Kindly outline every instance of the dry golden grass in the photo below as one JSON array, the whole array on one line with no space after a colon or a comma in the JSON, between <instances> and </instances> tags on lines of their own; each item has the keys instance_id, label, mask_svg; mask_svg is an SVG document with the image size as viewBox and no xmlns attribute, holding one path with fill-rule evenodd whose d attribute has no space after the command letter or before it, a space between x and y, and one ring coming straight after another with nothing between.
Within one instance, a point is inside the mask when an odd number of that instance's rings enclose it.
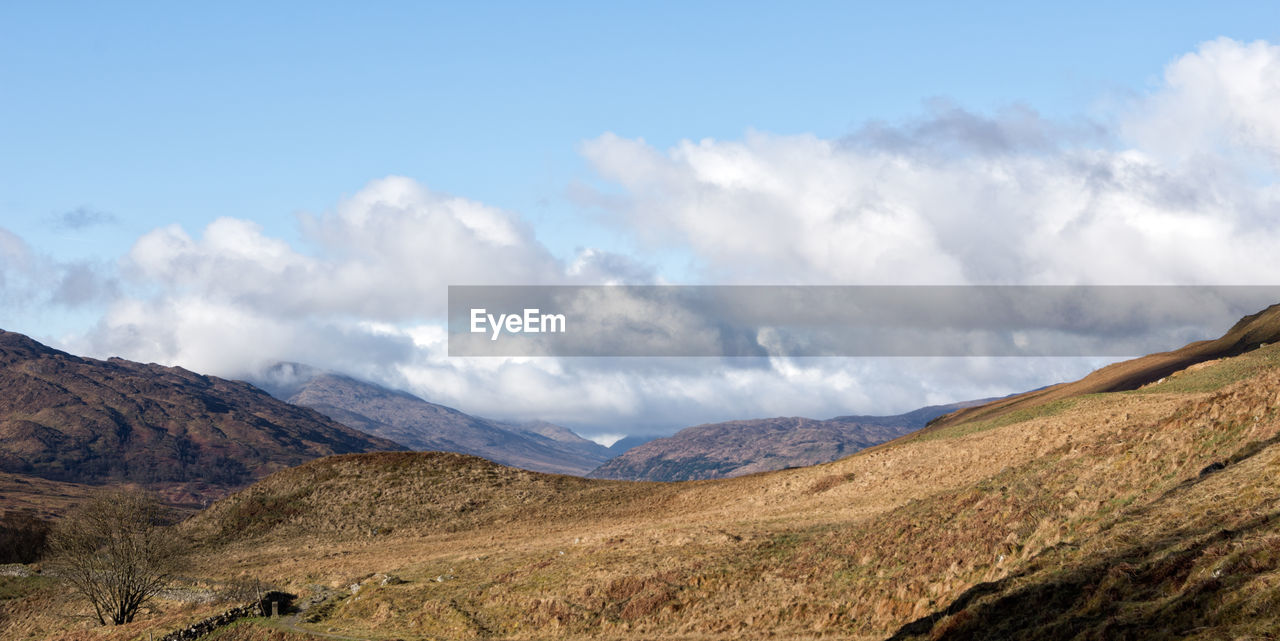
<instances>
[{"instance_id":1,"label":"dry golden grass","mask_svg":"<svg viewBox=\"0 0 1280 641\"><path fill-rule=\"evenodd\" d=\"M187 534L201 543L192 574L222 580L252 576L304 595L323 587L344 593L315 629L368 639L577 638L619 639L838 638L992 638L1064 636L1068 622L1095 637L1247 636L1280 625L1280 533L1275 520L1280 501L1280 346L1271 346L1180 373L1136 391L1090 394L903 439L824 465L716 481L665 484L595 481L512 470L469 457L439 454L359 455L324 459L279 474L210 508L185 524ZM64 616L56 605L45 604L47 622ZM35 612L35 596L17 606ZM405 581L382 585L384 573ZM1202 474L1214 462L1224 468Z\"/></svg>"},{"instance_id":2,"label":"dry golden grass","mask_svg":"<svg viewBox=\"0 0 1280 641\"><path fill-rule=\"evenodd\" d=\"M1108 365L1075 382L1065 383L1002 399L979 406L963 409L933 421L925 431L1006 416L1011 413L1025 412L1050 403L1088 394L1132 390L1202 363L1251 352L1260 347L1280 341L1280 303L1254 314L1244 317L1218 339L1194 342L1174 351L1159 353Z\"/></svg>"},{"instance_id":3,"label":"dry golden grass","mask_svg":"<svg viewBox=\"0 0 1280 641\"><path fill-rule=\"evenodd\" d=\"M64 587L49 579L21 596L0 601L0 637L7 641L37 640L66 641L139 641L151 639L227 608L228 604L189 604L158 599L143 608L136 622L119 626L99 626L89 604L76 598Z\"/></svg>"}]
</instances>

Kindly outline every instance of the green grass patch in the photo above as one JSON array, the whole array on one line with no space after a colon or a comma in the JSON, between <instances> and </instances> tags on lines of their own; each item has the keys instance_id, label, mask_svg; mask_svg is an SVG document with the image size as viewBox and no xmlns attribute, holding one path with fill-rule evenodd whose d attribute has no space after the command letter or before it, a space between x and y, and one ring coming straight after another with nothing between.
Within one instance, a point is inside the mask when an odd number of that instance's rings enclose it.
<instances>
[{"instance_id":1,"label":"green grass patch","mask_svg":"<svg viewBox=\"0 0 1280 641\"><path fill-rule=\"evenodd\" d=\"M0 576L0 600L5 600L25 597L55 583L54 579L42 576L17 577L11 576Z\"/></svg>"},{"instance_id":2,"label":"green grass patch","mask_svg":"<svg viewBox=\"0 0 1280 641\"><path fill-rule=\"evenodd\" d=\"M287 629L284 624L285 618L281 617L276 619L257 617L251 617L238 620L226 626L216 629L200 639L207 641L318 641L321 637L300 633Z\"/></svg>"},{"instance_id":3,"label":"green grass patch","mask_svg":"<svg viewBox=\"0 0 1280 641\"><path fill-rule=\"evenodd\" d=\"M1035 407L1016 410L993 418L957 424L940 430L918 434L913 440L926 441L948 438L956 438L1038 418L1050 417L1062 414L1074 408L1083 400L1105 396L1104 394L1089 394L1052 401Z\"/></svg>"}]
</instances>

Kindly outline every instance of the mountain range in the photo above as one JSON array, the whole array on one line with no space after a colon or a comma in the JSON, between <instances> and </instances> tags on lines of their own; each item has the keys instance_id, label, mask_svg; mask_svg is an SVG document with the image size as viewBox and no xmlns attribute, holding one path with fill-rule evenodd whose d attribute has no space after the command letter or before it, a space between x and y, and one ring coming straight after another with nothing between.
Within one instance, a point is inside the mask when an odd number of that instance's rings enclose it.
<instances>
[{"instance_id":1,"label":"mountain range","mask_svg":"<svg viewBox=\"0 0 1280 641\"><path fill-rule=\"evenodd\" d=\"M513 424L473 416L452 408L429 402L406 392L391 389L368 382L294 363L281 363L270 368L255 381L276 396L293 404L313 409L345 425L401 444L413 450L455 452L475 455L503 464L542 472L583 475L599 466L612 455L608 448L581 437L566 428L545 422Z\"/></svg>"},{"instance_id":2,"label":"mountain range","mask_svg":"<svg viewBox=\"0 0 1280 641\"><path fill-rule=\"evenodd\" d=\"M223 641L310 638L418 638L709 639L821 638L915 640L1271 638L1280 624L1280 482L1280 305L1244 319L1221 339L1112 365L1074 382L940 415L924 428L828 463L720 479L672 483L628 482L539 473L453 452L379 452L327 456L279 471L189 517L175 531L192 545L183 583L120 635L139 639L185 627L226 607L182 598L211 586L264 585L296 594L301 612L282 621L245 620L218 633ZM40 576L5 578L0 606L0 638L81 638L84 608L64 586ZM0 475L0 491L37 492L43 486Z\"/></svg>"},{"instance_id":3,"label":"mountain range","mask_svg":"<svg viewBox=\"0 0 1280 641\"><path fill-rule=\"evenodd\" d=\"M924 427L929 421L962 408L981 405L990 399L931 406L892 416L843 416L825 420L791 417L731 421L690 427L668 437L656 439L630 449L591 472L593 478L628 480L674 481L721 478L828 462L904 435Z\"/></svg>"},{"instance_id":4,"label":"mountain range","mask_svg":"<svg viewBox=\"0 0 1280 641\"><path fill-rule=\"evenodd\" d=\"M828 463L722 479L674 483L623 482L534 473L455 453L383 453L326 457L278 473L190 518L180 530L199 546L195 564L203 578L258 577L318 605L303 612L293 630L356 638L768 639L799 638L922 640L1271 638L1280 624L1280 482L1280 311L1280 305L1243 321L1222 340L1129 361L1059 388L1049 403L1032 393L948 413L925 428ZM258 641L277 630L254 621L228 631L228 641ZM31 605L30 624L68 625ZM1106 376L1113 382L1110 391L1091 391ZM0 620L0 634L23 629ZM39 603L32 595L10 603Z\"/></svg>"}]
</instances>

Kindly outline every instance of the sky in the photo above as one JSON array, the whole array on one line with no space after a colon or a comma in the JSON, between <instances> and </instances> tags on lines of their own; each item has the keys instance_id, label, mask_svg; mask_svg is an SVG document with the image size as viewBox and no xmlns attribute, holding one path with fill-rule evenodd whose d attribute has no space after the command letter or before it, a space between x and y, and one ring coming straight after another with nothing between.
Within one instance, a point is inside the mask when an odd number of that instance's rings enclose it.
<instances>
[{"instance_id":1,"label":"sky","mask_svg":"<svg viewBox=\"0 0 1280 641\"><path fill-rule=\"evenodd\" d=\"M158 362L243 378L283 359L360 375L478 415L558 421L587 434L662 433L700 422L762 416L900 412L923 405L1013 392L1082 375L1099 359L450 359L443 349L442 309L449 284L1275 284L1280 114L1280 7L1272 3L455 3L49 3L0 4L0 326L76 353Z\"/></svg>"}]
</instances>

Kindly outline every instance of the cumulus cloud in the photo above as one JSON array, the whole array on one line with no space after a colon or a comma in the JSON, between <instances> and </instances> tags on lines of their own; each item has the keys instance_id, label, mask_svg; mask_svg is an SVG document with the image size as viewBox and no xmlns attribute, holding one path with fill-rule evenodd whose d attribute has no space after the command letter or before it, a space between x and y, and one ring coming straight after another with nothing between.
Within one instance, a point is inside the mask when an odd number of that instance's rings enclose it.
<instances>
[{"instance_id":1,"label":"cumulus cloud","mask_svg":"<svg viewBox=\"0 0 1280 641\"><path fill-rule=\"evenodd\" d=\"M1246 45L1225 37L1201 44L1198 50L1181 57L1165 68L1163 88L1136 104L1125 124L1128 132L1147 150L1184 162L1207 156L1233 155L1242 150L1252 151L1270 158L1273 163L1280 160L1280 47L1260 40Z\"/></svg>"},{"instance_id":2,"label":"cumulus cloud","mask_svg":"<svg viewBox=\"0 0 1280 641\"><path fill-rule=\"evenodd\" d=\"M739 140L686 140L666 149L608 133L583 143L580 150L607 189L576 196L646 248L687 253L702 284L1280 284L1277 160L1280 156L1280 47L1219 39L1171 62L1159 87L1111 112L1054 122L1023 105L984 115L944 102L931 103L918 119L872 122L840 138L748 132ZM299 246L269 236L254 222L225 217L196 232L171 225L141 237L121 265L132 293L116 302L84 341L86 351L178 364L211 373L242 375L281 359L337 369L414 391L431 400L500 418L553 420L604 431L657 432L706 420L797 414L812 416L901 411L921 405L1007 393L1081 375L1100 362L1083 359L788 359L773 353L767 332L757 338L766 357L742 359L449 359L442 322L448 284L663 283L668 276L642 258L585 248L573 256L555 256L518 214L431 190L405 177L379 179L326 213L301 216ZM18 239L0 230L0 277L9 296L11 283L39 278L38 258ZM70 302L93 288L82 271L62 270L56 289Z\"/></svg>"},{"instance_id":3,"label":"cumulus cloud","mask_svg":"<svg viewBox=\"0 0 1280 641\"><path fill-rule=\"evenodd\" d=\"M564 269L534 237L532 230L513 215L475 201L434 193L408 178L392 177L374 181L328 214L303 216L299 221L308 252L299 251L283 241L265 236L257 223L230 217L213 221L197 239L176 225L158 229L140 238L126 259L126 270L137 278L156 283L174 292L192 292L274 315L353 314L369 320L392 321L438 316L444 310L446 286L450 284L541 283L557 277Z\"/></svg>"},{"instance_id":4,"label":"cumulus cloud","mask_svg":"<svg viewBox=\"0 0 1280 641\"><path fill-rule=\"evenodd\" d=\"M88 261L60 261L34 249L22 237L0 226L0 325L12 323L19 314L36 313L51 306L57 311L113 300L119 291L116 279L108 267Z\"/></svg>"},{"instance_id":5,"label":"cumulus cloud","mask_svg":"<svg viewBox=\"0 0 1280 641\"><path fill-rule=\"evenodd\" d=\"M685 141L662 151L642 141L606 134L582 144L582 152L601 175L623 189L623 197L610 197L616 221L630 226L653 247L683 246L705 261L716 278L740 282L863 284L1256 284L1280 282L1280 264L1269 259L1278 241L1275 212L1280 202L1273 171L1248 160L1258 153L1280 156L1280 47L1216 40L1170 64L1164 87L1134 103L1117 130L1084 120L1055 125L1024 106L989 117L938 104L927 117L899 124L873 123L841 140L750 132L741 141Z\"/></svg>"}]
</instances>

